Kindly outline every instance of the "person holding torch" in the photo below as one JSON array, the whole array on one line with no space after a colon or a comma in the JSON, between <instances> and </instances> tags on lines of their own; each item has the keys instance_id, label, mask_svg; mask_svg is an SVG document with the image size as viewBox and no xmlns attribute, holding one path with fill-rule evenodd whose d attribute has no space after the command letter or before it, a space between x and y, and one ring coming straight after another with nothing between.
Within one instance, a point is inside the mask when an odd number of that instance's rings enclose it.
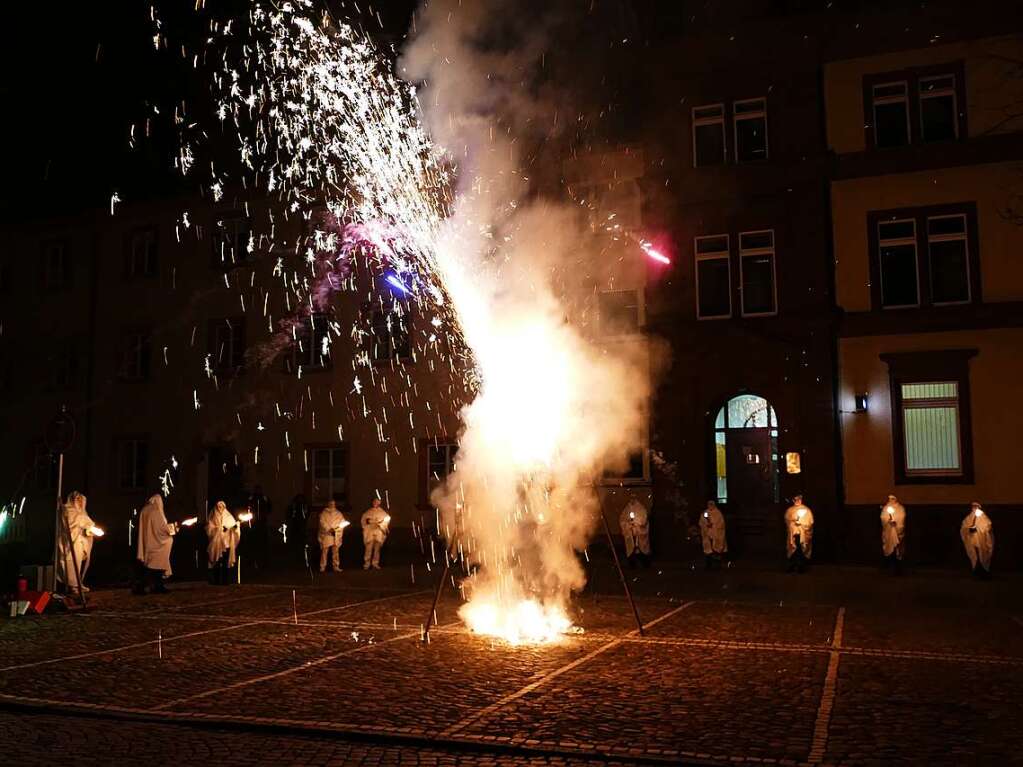
<instances>
[{"instance_id":1,"label":"person holding torch","mask_svg":"<svg viewBox=\"0 0 1023 767\"><path fill-rule=\"evenodd\" d=\"M245 521L245 512L235 519L223 501L218 501L207 520L206 529L209 540L207 549L210 585L226 585L230 582L229 573L236 565L236 551L240 541L240 522Z\"/></svg>"},{"instance_id":2,"label":"person holding torch","mask_svg":"<svg viewBox=\"0 0 1023 767\"><path fill-rule=\"evenodd\" d=\"M787 544L788 571L803 573L812 555L812 546L814 519L812 511L804 504L802 495L796 495L793 499L793 504L786 511L784 517L787 530Z\"/></svg>"},{"instance_id":3,"label":"person holding torch","mask_svg":"<svg viewBox=\"0 0 1023 767\"><path fill-rule=\"evenodd\" d=\"M699 518L699 526L703 551L705 555L705 568L709 570L716 566L720 568L721 559L728 550L726 538L725 520L715 501L709 500L706 508Z\"/></svg>"},{"instance_id":4,"label":"person holding torch","mask_svg":"<svg viewBox=\"0 0 1023 767\"><path fill-rule=\"evenodd\" d=\"M627 559L630 567L635 567L636 559L640 560L644 567L648 567L650 562L650 529L647 509L634 494L630 494L628 502L620 514L619 522L625 545Z\"/></svg>"},{"instance_id":5,"label":"person holding torch","mask_svg":"<svg viewBox=\"0 0 1023 767\"><path fill-rule=\"evenodd\" d=\"M971 508L961 525L961 537L974 574L983 579L990 579L990 571L994 545L993 525L990 518L982 508L980 503L975 501L971 504Z\"/></svg>"},{"instance_id":6,"label":"person holding torch","mask_svg":"<svg viewBox=\"0 0 1023 767\"><path fill-rule=\"evenodd\" d=\"M86 512L86 496L74 490L68 497L63 509L70 538L61 531L57 532L59 542L58 577L72 592L88 592L89 588L84 585L84 577L90 563L94 537L102 537L104 531L96 525Z\"/></svg>"},{"instance_id":7,"label":"person holding torch","mask_svg":"<svg viewBox=\"0 0 1023 767\"><path fill-rule=\"evenodd\" d=\"M370 508L362 514L361 523L365 548L364 561L364 569L380 569L379 561L381 549L389 531L390 516L385 508L384 509L380 498L374 497Z\"/></svg>"},{"instance_id":8,"label":"person holding torch","mask_svg":"<svg viewBox=\"0 0 1023 767\"><path fill-rule=\"evenodd\" d=\"M335 501L331 499L319 514L318 539L321 551L320 564L320 573L325 572L329 553L332 559L332 569L336 572L341 572L340 557L340 549L342 542L344 528L350 524L337 507Z\"/></svg>"},{"instance_id":9,"label":"person holding torch","mask_svg":"<svg viewBox=\"0 0 1023 767\"><path fill-rule=\"evenodd\" d=\"M881 545L885 564L891 564L896 575L901 574L901 563L904 555L905 539L906 510L894 495L888 495L886 503L882 506L880 518L881 528Z\"/></svg>"},{"instance_id":10,"label":"person holding torch","mask_svg":"<svg viewBox=\"0 0 1023 767\"><path fill-rule=\"evenodd\" d=\"M187 519L180 523L171 523L167 521L164 511L163 500L161 494L154 494L149 499L139 515L138 528L137 560L142 570L141 582L132 590L137 594L144 594L147 587L154 593L167 593L163 580L172 574L170 559L174 536L179 532L180 528L194 525L198 519L194 517Z\"/></svg>"}]
</instances>

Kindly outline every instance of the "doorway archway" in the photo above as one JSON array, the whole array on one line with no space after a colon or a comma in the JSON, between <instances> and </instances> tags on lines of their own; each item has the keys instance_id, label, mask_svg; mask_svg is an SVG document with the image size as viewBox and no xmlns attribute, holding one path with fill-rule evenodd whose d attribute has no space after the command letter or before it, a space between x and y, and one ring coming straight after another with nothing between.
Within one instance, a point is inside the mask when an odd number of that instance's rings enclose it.
<instances>
[{"instance_id":1,"label":"doorway archway","mask_svg":"<svg viewBox=\"0 0 1023 767\"><path fill-rule=\"evenodd\" d=\"M741 394L731 398L719 409L714 422L713 436L714 474L713 490L720 505L724 503L746 532L753 533L762 531L767 521L767 516L780 500L780 472L778 446L778 421L774 409L765 398L752 394Z\"/></svg>"}]
</instances>

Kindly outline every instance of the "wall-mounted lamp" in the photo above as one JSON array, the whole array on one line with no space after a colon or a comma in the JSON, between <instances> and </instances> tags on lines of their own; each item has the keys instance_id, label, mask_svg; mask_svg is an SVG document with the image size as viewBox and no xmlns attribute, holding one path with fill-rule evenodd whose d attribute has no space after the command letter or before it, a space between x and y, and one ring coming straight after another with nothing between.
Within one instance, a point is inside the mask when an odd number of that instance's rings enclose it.
<instances>
[{"instance_id":1,"label":"wall-mounted lamp","mask_svg":"<svg viewBox=\"0 0 1023 767\"><path fill-rule=\"evenodd\" d=\"M854 395L854 412L859 413L866 413L868 410L868 402L869 398L867 393L858 393Z\"/></svg>"}]
</instances>

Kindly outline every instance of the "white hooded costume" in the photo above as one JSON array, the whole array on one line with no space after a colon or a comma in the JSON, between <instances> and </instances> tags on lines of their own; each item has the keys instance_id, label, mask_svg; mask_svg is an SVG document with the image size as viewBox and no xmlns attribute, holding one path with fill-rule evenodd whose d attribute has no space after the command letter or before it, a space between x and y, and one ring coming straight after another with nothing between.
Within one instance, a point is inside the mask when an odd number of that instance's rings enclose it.
<instances>
[{"instance_id":1,"label":"white hooded costume","mask_svg":"<svg viewBox=\"0 0 1023 767\"><path fill-rule=\"evenodd\" d=\"M649 523L647 510L636 498L632 498L622 511L619 518L620 526L625 543L626 555L631 556L637 551L642 554L650 555Z\"/></svg>"},{"instance_id":2,"label":"white hooded costume","mask_svg":"<svg viewBox=\"0 0 1023 767\"><path fill-rule=\"evenodd\" d=\"M65 584L74 589L80 587L79 578L76 574L76 564L82 585L91 557L91 552L94 540L92 530L96 525L86 512L86 497L78 493L72 493L63 508L63 512L70 534L71 541L69 547L64 531L58 531L59 550L58 567L58 578Z\"/></svg>"},{"instance_id":3,"label":"white hooded costume","mask_svg":"<svg viewBox=\"0 0 1023 767\"><path fill-rule=\"evenodd\" d=\"M320 512L318 526L318 540L321 549L320 568L321 573L325 570L329 552L332 557L332 563L335 570L340 570L340 558L339 553L346 521L343 515L332 501Z\"/></svg>"},{"instance_id":4,"label":"white hooded costume","mask_svg":"<svg viewBox=\"0 0 1023 767\"><path fill-rule=\"evenodd\" d=\"M961 537L968 557L971 563L971 567L976 568L978 564L985 570L989 572L993 555L994 542L993 527L990 517L982 509L979 504L974 504L962 523L961 528Z\"/></svg>"},{"instance_id":5,"label":"white hooded costume","mask_svg":"<svg viewBox=\"0 0 1023 767\"><path fill-rule=\"evenodd\" d=\"M139 516L138 529L137 558L146 568L163 571L166 577L172 574L170 559L174 536L178 530L174 524L168 523L165 516L162 497L157 494L150 497Z\"/></svg>"},{"instance_id":6,"label":"white hooded costume","mask_svg":"<svg viewBox=\"0 0 1023 767\"><path fill-rule=\"evenodd\" d=\"M364 568L373 567L379 570L379 561L381 548L387 536L390 517L387 511L381 506L374 505L362 514L361 523L365 548L364 563Z\"/></svg>"},{"instance_id":7,"label":"white hooded costume","mask_svg":"<svg viewBox=\"0 0 1023 767\"><path fill-rule=\"evenodd\" d=\"M885 557L895 555L897 559L902 560L904 553L904 547L906 516L905 508L898 501L895 496L890 495L887 502L882 508L880 516L881 530L881 542L882 552Z\"/></svg>"},{"instance_id":8,"label":"white hooded costume","mask_svg":"<svg viewBox=\"0 0 1023 767\"><path fill-rule=\"evenodd\" d=\"M787 509L784 516L787 530L787 538L786 542L787 556L791 558L796 553L796 546L795 539L798 534L800 538L800 543L803 555L809 560L812 555L812 544L814 520L812 511L800 501Z\"/></svg>"},{"instance_id":9,"label":"white hooded costume","mask_svg":"<svg viewBox=\"0 0 1023 767\"><path fill-rule=\"evenodd\" d=\"M722 554L727 552L726 532L724 518L719 508L715 505L709 507L700 515L699 522L703 551L705 555Z\"/></svg>"},{"instance_id":10,"label":"white hooded costume","mask_svg":"<svg viewBox=\"0 0 1023 767\"><path fill-rule=\"evenodd\" d=\"M236 562L236 549L240 540L240 525L227 508L225 502L219 501L211 512L207 520L206 529L209 540L207 550L209 567L213 567L219 562L225 551L228 552L228 567L234 567Z\"/></svg>"}]
</instances>

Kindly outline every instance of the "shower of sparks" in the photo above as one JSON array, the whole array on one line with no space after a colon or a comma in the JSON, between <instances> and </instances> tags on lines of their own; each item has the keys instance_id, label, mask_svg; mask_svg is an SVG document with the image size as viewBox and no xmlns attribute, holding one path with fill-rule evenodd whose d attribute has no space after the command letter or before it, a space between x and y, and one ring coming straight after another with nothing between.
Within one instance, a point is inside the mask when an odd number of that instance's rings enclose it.
<instances>
[{"instance_id":1,"label":"shower of sparks","mask_svg":"<svg viewBox=\"0 0 1023 767\"><path fill-rule=\"evenodd\" d=\"M527 497L504 524L551 526L553 538L577 529L557 526L542 513L572 506L563 489L555 502L544 483L575 484L589 470L603 443L592 437L591 453L556 472L567 441L575 439L586 409L601 408L599 393L612 374L576 351L577 335L538 316L496 323L473 290L480 278L471 259L451 258L452 242L494 241L488 226L463 218L458 224L482 229L471 233L452 227L458 166L435 146L421 122L415 87L399 79L369 37L352 25L314 15L312 0L292 0L275 4L253 4L243 33L235 22L211 22L204 57L221 62L210 80L218 126L201 125L186 118L184 104L174 112L180 143L175 163L180 173L196 175L215 202L237 189L258 190L254 197L272 201L270 214L245 204L246 226L218 220L214 233L217 252L227 268L265 254L281 291L277 301L267 291L240 293L241 306L261 315L274 336L257 350L255 361L265 367L296 348L295 377L330 358L332 339L348 335L354 344L348 412L375 424L386 470L390 455L401 452L390 432L394 409L405 408L413 426L412 404L422 397L402 356L379 354L407 342L409 358L451 375L447 402L455 412L472 401L475 426L489 432L486 450L505 450ZM466 534L467 522L460 518L436 525L452 556L489 566L496 575L460 613L473 630L515 643L550 641L572 627L561 598L546 602L536 589L510 575L520 557L515 551L488 551ZM332 313L335 295L343 292L358 295L369 308L347 329L331 319L321 330L316 318ZM287 423L305 417L316 426L311 388L294 410L274 405L285 455L292 456ZM203 145L215 130L235 143L239 169L201 160ZM609 220L607 232L631 238L652 261L671 263L661 252ZM200 371L214 390L220 388L224 361L205 357ZM394 289L365 302L365 273L380 279ZM427 401L431 430L444 434L437 406ZM202 232L183 211L176 234ZM282 234L291 220L302 224L306 234L290 240ZM223 274L224 286L252 292L254 285L235 284L235 271ZM154 44L171 50L154 12ZM411 327L410 308L430 320L425 330ZM379 401L367 396L367 385L381 393ZM200 410L199 391L193 390L192 408ZM160 478L169 492L170 472ZM474 481L487 486L486 471ZM253 431L266 430L260 419Z\"/></svg>"}]
</instances>

